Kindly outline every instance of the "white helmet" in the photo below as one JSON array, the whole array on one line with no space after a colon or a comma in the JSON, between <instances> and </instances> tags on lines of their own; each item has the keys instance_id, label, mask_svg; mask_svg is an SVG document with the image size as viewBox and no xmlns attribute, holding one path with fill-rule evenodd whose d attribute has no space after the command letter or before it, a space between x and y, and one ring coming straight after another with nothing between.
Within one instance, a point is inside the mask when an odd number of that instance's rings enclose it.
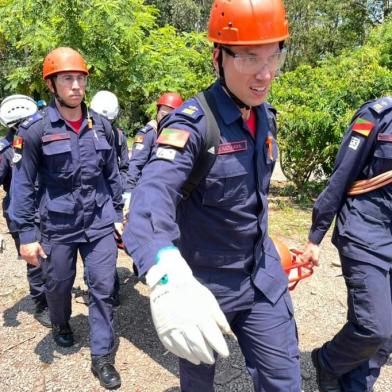
<instances>
[{"instance_id":1,"label":"white helmet","mask_svg":"<svg viewBox=\"0 0 392 392\"><path fill-rule=\"evenodd\" d=\"M3 125L9 128L36 113L38 109L36 104L34 100L28 96L22 95L11 95L3 100L0 105L0 120Z\"/></svg>"},{"instance_id":2,"label":"white helmet","mask_svg":"<svg viewBox=\"0 0 392 392\"><path fill-rule=\"evenodd\" d=\"M90 107L96 112L104 116L109 120L114 120L117 118L119 111L119 107L118 100L115 94L109 91L103 90L96 93L92 99Z\"/></svg>"}]
</instances>

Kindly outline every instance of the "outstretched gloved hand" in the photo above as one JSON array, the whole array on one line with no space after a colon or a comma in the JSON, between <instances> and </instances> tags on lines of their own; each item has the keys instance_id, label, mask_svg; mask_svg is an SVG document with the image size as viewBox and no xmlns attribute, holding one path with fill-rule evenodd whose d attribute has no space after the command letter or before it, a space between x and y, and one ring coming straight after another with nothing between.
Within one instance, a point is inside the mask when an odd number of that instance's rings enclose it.
<instances>
[{"instance_id":1,"label":"outstretched gloved hand","mask_svg":"<svg viewBox=\"0 0 392 392\"><path fill-rule=\"evenodd\" d=\"M151 311L154 324L160 339L167 350L195 364L206 363L212 365L215 361L213 350L225 358L230 354L222 332L230 333L231 329L213 294L193 277L191 270L176 247L168 247L160 250L157 257L158 261L147 273L146 280L151 289L150 300Z\"/></svg>"}]
</instances>

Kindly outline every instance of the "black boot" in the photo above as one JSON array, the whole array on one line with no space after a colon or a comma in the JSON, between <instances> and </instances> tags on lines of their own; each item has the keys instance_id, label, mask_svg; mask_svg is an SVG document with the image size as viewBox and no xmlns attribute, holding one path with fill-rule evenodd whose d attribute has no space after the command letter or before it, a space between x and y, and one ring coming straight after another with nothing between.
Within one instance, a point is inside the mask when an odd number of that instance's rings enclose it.
<instances>
[{"instance_id":1,"label":"black boot","mask_svg":"<svg viewBox=\"0 0 392 392\"><path fill-rule=\"evenodd\" d=\"M114 362L111 355L109 353L108 355L96 356L92 356L92 365L91 369L93 374L99 379L100 385L107 389L118 389L121 385L121 379L119 374L116 370L113 364Z\"/></svg>"},{"instance_id":2,"label":"black boot","mask_svg":"<svg viewBox=\"0 0 392 392\"><path fill-rule=\"evenodd\" d=\"M320 392L343 392L340 386L339 382L339 378L329 373L323 369L319 361L319 353L320 349L318 348L312 351L311 354L312 363L316 370L317 384Z\"/></svg>"},{"instance_id":3,"label":"black boot","mask_svg":"<svg viewBox=\"0 0 392 392\"><path fill-rule=\"evenodd\" d=\"M58 346L63 347L70 347L74 344L73 333L69 323L67 323L64 325L52 324L52 333L54 340Z\"/></svg>"},{"instance_id":4,"label":"black boot","mask_svg":"<svg viewBox=\"0 0 392 392\"><path fill-rule=\"evenodd\" d=\"M50 329L51 325L51 324L47 302L45 301L40 300L35 302L34 318L42 325Z\"/></svg>"}]
</instances>

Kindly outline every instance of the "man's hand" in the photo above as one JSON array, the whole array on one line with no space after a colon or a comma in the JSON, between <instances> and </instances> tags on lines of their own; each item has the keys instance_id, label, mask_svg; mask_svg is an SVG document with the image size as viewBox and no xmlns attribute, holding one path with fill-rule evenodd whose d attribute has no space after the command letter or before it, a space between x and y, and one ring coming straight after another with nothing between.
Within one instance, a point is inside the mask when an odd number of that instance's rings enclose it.
<instances>
[{"instance_id":1,"label":"man's hand","mask_svg":"<svg viewBox=\"0 0 392 392\"><path fill-rule=\"evenodd\" d=\"M306 262L312 262L313 265L318 266L319 266L319 261L320 251L319 246L309 241L306 245L303 254L301 255L301 259Z\"/></svg>"},{"instance_id":2,"label":"man's hand","mask_svg":"<svg viewBox=\"0 0 392 392\"><path fill-rule=\"evenodd\" d=\"M178 250L173 246L160 251L157 264L151 268L147 274L147 284L151 287L150 304L153 321L159 337L165 348L176 355L197 365L203 362L211 365L215 362L214 350L224 358L230 354L222 332L231 333L230 327L213 294L194 278L190 269Z\"/></svg>"},{"instance_id":3,"label":"man's hand","mask_svg":"<svg viewBox=\"0 0 392 392\"><path fill-rule=\"evenodd\" d=\"M42 257L44 259L48 258L44 251L39 242L32 242L34 243L25 244L21 244L20 247L20 253L22 258L28 263L34 266L39 266L40 264L40 259L38 258Z\"/></svg>"}]
</instances>

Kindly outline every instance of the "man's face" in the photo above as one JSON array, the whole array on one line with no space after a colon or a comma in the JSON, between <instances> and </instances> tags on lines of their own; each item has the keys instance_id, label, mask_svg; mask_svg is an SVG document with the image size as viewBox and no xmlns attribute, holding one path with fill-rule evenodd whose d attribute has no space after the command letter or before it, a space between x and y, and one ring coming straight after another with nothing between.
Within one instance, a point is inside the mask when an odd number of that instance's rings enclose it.
<instances>
[{"instance_id":1,"label":"man's face","mask_svg":"<svg viewBox=\"0 0 392 392\"><path fill-rule=\"evenodd\" d=\"M81 104L84 97L87 81L87 76L80 72L65 72L57 74L54 78L54 82L56 86L58 96L69 106L76 107ZM52 81L48 78L47 84L50 90L54 92Z\"/></svg>"},{"instance_id":2,"label":"man's face","mask_svg":"<svg viewBox=\"0 0 392 392\"><path fill-rule=\"evenodd\" d=\"M218 48L214 49L213 59L214 67L218 72L218 60L219 50L223 50L223 66L226 83L231 92L235 95L248 106L256 106L261 104L266 99L273 79L282 61L283 56L279 49L279 43L266 44L249 46L225 46L226 49Z\"/></svg>"},{"instance_id":3,"label":"man's face","mask_svg":"<svg viewBox=\"0 0 392 392\"><path fill-rule=\"evenodd\" d=\"M157 121L158 123L168 114L175 109L172 109L174 108L164 105L160 105L157 114Z\"/></svg>"}]
</instances>

